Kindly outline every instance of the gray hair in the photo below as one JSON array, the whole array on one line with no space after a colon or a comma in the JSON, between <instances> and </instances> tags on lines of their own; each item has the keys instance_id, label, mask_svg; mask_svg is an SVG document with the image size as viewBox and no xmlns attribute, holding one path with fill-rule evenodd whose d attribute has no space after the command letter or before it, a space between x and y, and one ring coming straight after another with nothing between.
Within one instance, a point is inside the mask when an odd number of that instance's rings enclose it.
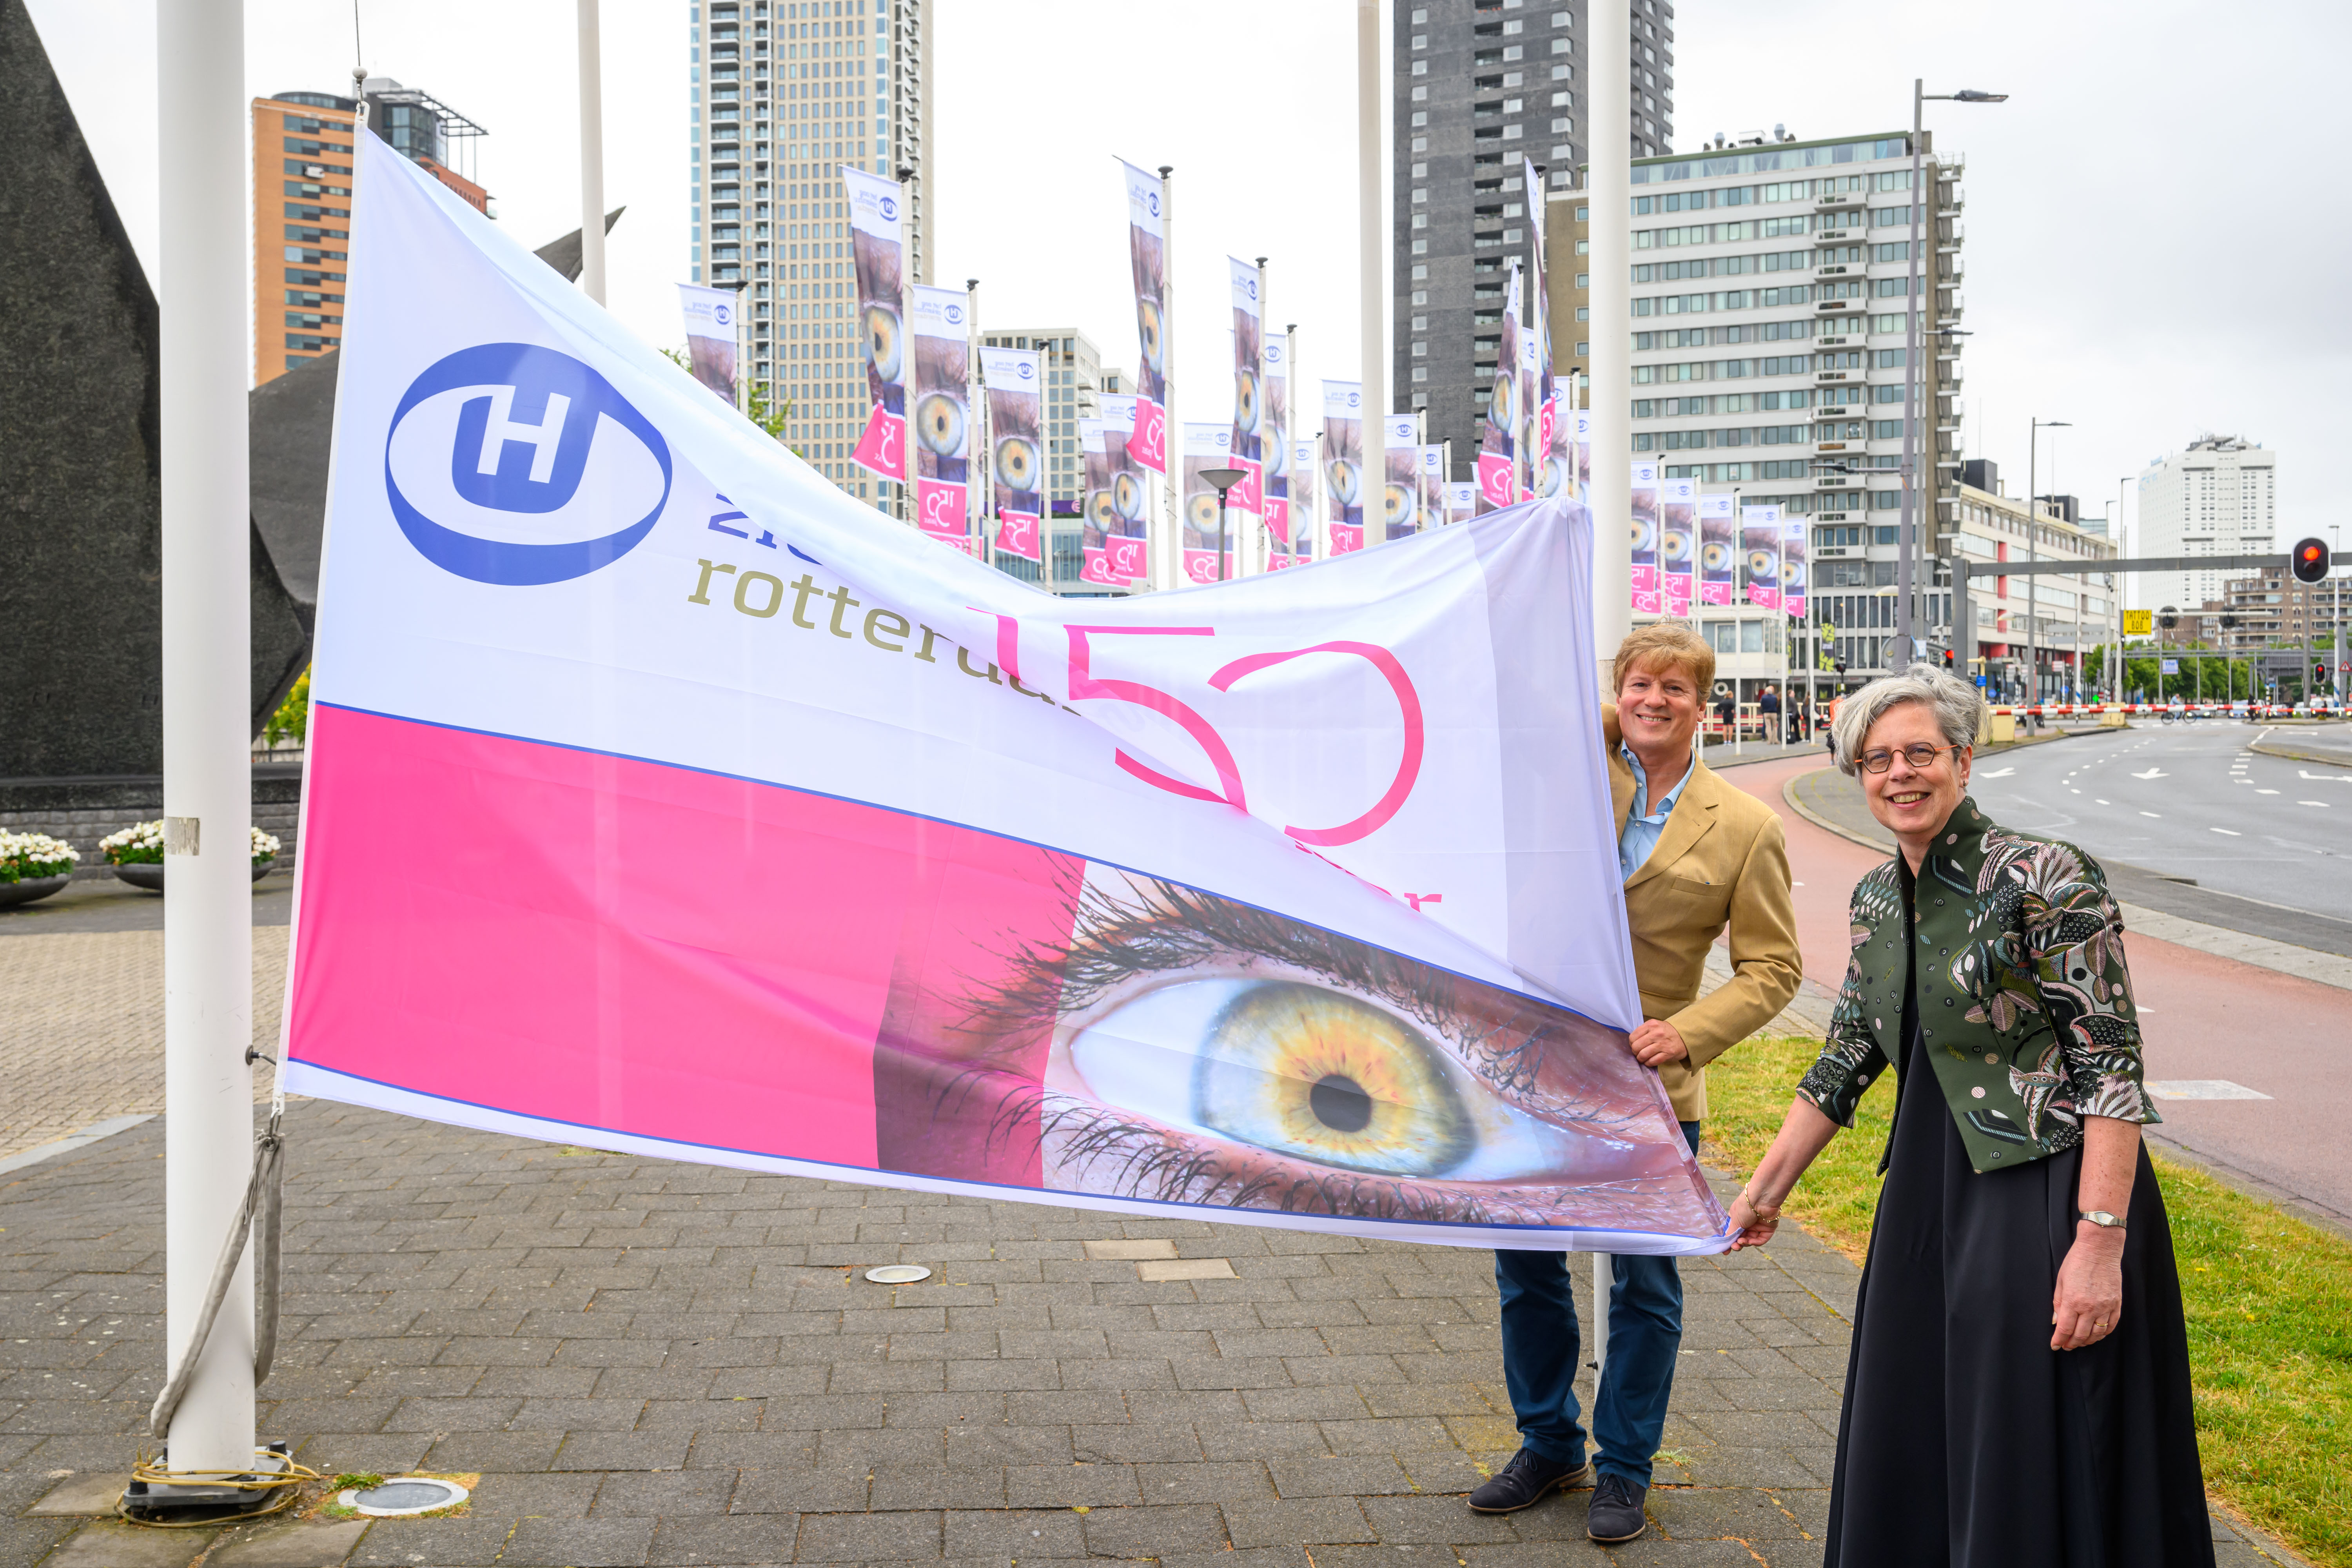
<instances>
[{"instance_id":1,"label":"gray hair","mask_svg":"<svg viewBox=\"0 0 2352 1568\"><path fill-rule=\"evenodd\" d=\"M1972 746L1977 739L1986 705L1978 689L1950 672L1926 663L1915 663L1902 673L1875 679L1842 701L1832 729L1834 759L1843 772L1853 775L1864 740L1874 723L1892 709L1908 703L1920 703L1931 709L1947 745Z\"/></svg>"}]
</instances>

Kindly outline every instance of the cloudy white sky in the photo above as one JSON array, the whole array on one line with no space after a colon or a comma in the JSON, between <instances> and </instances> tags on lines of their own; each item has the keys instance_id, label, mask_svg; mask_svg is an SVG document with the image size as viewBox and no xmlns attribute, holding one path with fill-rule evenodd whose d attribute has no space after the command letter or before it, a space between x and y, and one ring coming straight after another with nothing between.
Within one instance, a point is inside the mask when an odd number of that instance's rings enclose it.
<instances>
[{"instance_id":1,"label":"cloudy white sky","mask_svg":"<svg viewBox=\"0 0 2352 1568\"><path fill-rule=\"evenodd\" d=\"M2282 533L2326 532L2323 458L2342 418L2352 334L2341 275L2352 236L2333 110L2352 39L2352 10L2336 0L2263 0L2228 11L2179 0L1983 0L1967 8L1796 0L1678 0L1677 145L1781 121L1803 138L1895 129L1907 121L1911 78L2012 93L2000 107L1929 105L1939 145L1969 153L1966 410L1970 453L1992 457L2021 492L2030 417L2072 421L2043 438L2041 489L2079 493L2093 514L2152 458L2209 430L2241 434L2281 450ZM1223 416L1223 256L1270 256L1272 319L1300 323L1300 374L1354 378L1353 0L1195 0L1178 7L1058 0L937 0L939 282L981 278L985 325L1076 325L1123 364L1135 357L1120 199L1112 158L1176 165L1179 417ZM367 68L429 90L488 128L478 166L509 229L535 245L577 225L576 106L571 0L360 0ZM651 342L679 341L673 292L686 264L687 29L685 0L604 0L608 203L630 207L612 243L614 310ZM31 0L31 6L131 227L152 264L154 221L153 0ZM248 0L247 92L346 89L353 54L349 7L336 0Z\"/></svg>"}]
</instances>

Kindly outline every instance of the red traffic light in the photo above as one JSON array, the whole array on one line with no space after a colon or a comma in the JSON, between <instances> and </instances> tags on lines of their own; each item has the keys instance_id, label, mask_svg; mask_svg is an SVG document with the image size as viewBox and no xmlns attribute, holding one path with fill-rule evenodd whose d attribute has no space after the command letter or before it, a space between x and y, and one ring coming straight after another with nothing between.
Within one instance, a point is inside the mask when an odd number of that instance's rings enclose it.
<instances>
[{"instance_id":1,"label":"red traffic light","mask_svg":"<svg viewBox=\"0 0 2352 1568\"><path fill-rule=\"evenodd\" d=\"M2325 580L2329 574L2331 563L2330 552L2324 542L2315 538L2306 538L2297 542L2290 552L2290 568L2293 575L2299 583L2313 584Z\"/></svg>"}]
</instances>

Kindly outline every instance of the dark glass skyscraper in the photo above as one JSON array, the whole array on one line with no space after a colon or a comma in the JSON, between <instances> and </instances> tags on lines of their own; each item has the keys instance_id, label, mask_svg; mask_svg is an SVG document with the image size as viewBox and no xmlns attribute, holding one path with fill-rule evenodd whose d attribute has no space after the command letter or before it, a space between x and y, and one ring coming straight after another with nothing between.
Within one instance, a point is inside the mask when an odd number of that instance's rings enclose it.
<instances>
[{"instance_id":1,"label":"dark glass skyscraper","mask_svg":"<svg viewBox=\"0 0 2352 1568\"><path fill-rule=\"evenodd\" d=\"M1393 383L1396 407L1425 411L1428 441L1453 441L1453 478L1468 479L1496 366L1508 258L1528 261L1543 214L1528 212L1522 159L1542 167L1548 191L1571 188L1587 151L1585 0L1397 0L1394 50L1394 226ZM1633 113L1628 151L1632 157L1655 155L1670 146L1673 103L1673 6L1665 0L1632 0ZM1553 323L1554 361L1566 374L1581 332L1571 322ZM1550 258L1553 269L1580 266L1573 257Z\"/></svg>"}]
</instances>

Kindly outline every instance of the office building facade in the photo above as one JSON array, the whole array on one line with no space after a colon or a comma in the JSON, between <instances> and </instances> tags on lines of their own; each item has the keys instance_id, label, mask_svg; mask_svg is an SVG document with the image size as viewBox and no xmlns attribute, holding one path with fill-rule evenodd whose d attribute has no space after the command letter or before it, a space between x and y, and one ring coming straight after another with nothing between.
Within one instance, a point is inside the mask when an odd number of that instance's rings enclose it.
<instances>
[{"instance_id":1,"label":"office building facade","mask_svg":"<svg viewBox=\"0 0 2352 1568\"><path fill-rule=\"evenodd\" d=\"M2263 553L2276 548L2275 453L2235 436L2207 436L2193 442L2183 452L2154 461L2138 480L2134 554L2153 557ZM2130 607L2190 609L2222 597L2233 570L2220 568L2134 574L2126 594Z\"/></svg>"},{"instance_id":2,"label":"office building facade","mask_svg":"<svg viewBox=\"0 0 2352 1568\"><path fill-rule=\"evenodd\" d=\"M689 280L741 289L740 373L754 407L790 413L782 438L852 496L898 508L899 487L871 478L849 460L868 410L845 189L838 173L845 164L906 184L906 284L931 283L936 241L928 194L930 58L928 0L698 0L688 5L691 98Z\"/></svg>"},{"instance_id":3,"label":"office building facade","mask_svg":"<svg viewBox=\"0 0 2352 1568\"><path fill-rule=\"evenodd\" d=\"M1962 482L1947 504L1942 550L1970 560L1969 607L1975 636L1950 645L1985 678L1987 689L1998 699L2030 700L2033 693L2053 700L2084 689L2079 677L2090 651L2112 642L2120 627L2117 575L2100 565L2121 556L2120 548L2104 531L2069 521L2061 498L2038 497L2030 508L2025 500ZM1998 578L1975 574L1985 566L2008 562L2082 562L2083 572ZM1940 629L1949 627L1951 605L1948 577L1936 579L1928 601L1928 619ZM1880 616L1877 636L1891 628L1888 600L1856 603L1854 612ZM1834 590L1816 588L1830 596L1822 612L1832 617L1848 609ZM1865 624L1841 618L1835 624L1871 635Z\"/></svg>"},{"instance_id":4,"label":"office building facade","mask_svg":"<svg viewBox=\"0 0 2352 1568\"><path fill-rule=\"evenodd\" d=\"M1680 155L1636 160L1633 173L1633 455L1660 464L1662 477L1696 479L1702 494L1735 493L1740 505L1779 504L1785 518L1809 521L1814 602L1833 600L1860 635L1843 641L1850 677L1881 674L1894 615L1902 504L1906 325L1911 271L1910 137L1903 133L1802 141L1777 126ZM1961 338L1936 334L1962 321L1963 163L1922 141L1919 281L1922 348L1914 392L1919 594L1943 595L1933 563L1959 504ZM1556 363L1578 364L1588 346L1589 276L1555 261L1550 275ZM1590 216L1584 191L1549 191L1545 219L1550 255L1584 255ZM1916 629L1930 651L1950 645L1948 622L1927 614Z\"/></svg>"},{"instance_id":5,"label":"office building facade","mask_svg":"<svg viewBox=\"0 0 2352 1568\"><path fill-rule=\"evenodd\" d=\"M1429 441L1452 441L1454 479L1472 479L1479 432L1495 377L1509 258L1528 265L1542 214L1529 211L1523 163L1538 165L1547 189L1567 190L1585 155L1586 0L1398 0L1394 33L1392 407L1424 413ZM1633 0L1632 151L1639 156L1664 152L1673 132L1674 7L1662 0ZM1572 329L1554 322L1555 363L1567 365ZM1554 250L1553 271L1575 270L1574 257Z\"/></svg>"},{"instance_id":6,"label":"office building facade","mask_svg":"<svg viewBox=\"0 0 2352 1568\"><path fill-rule=\"evenodd\" d=\"M471 169L470 146L482 129L423 92L384 77L364 80L362 99L295 90L252 100L251 137L254 245L254 376L257 385L340 346L347 276L355 128L364 111L370 129L486 215L496 216L489 193L452 163Z\"/></svg>"}]
</instances>

